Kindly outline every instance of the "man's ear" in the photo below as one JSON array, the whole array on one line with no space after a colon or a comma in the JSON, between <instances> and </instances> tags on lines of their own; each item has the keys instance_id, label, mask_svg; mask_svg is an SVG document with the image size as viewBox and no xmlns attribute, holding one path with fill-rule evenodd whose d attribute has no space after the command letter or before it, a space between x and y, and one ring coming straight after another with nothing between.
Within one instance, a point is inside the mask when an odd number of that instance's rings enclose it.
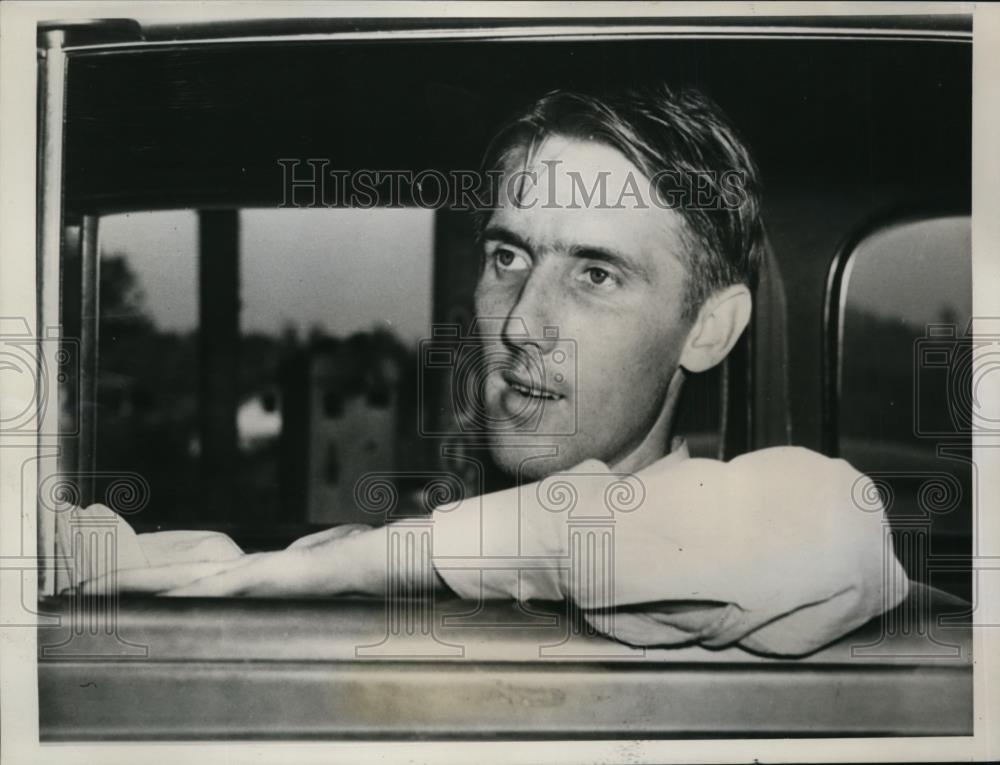
<instances>
[{"instance_id":1,"label":"man's ear","mask_svg":"<svg viewBox=\"0 0 1000 765\"><path fill-rule=\"evenodd\" d=\"M689 372L702 372L720 363L731 350L748 324L752 310L752 301L749 289L744 285L740 284L727 287L713 294L702 306L689 332L679 360L679 365Z\"/></svg>"}]
</instances>

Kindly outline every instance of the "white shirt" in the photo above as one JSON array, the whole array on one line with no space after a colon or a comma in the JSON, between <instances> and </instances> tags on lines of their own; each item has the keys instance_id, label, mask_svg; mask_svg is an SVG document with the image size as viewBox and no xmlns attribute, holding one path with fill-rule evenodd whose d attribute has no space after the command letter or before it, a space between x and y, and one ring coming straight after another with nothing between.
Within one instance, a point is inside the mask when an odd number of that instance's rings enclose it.
<instances>
[{"instance_id":1,"label":"white shirt","mask_svg":"<svg viewBox=\"0 0 1000 765\"><path fill-rule=\"evenodd\" d=\"M571 469L516 488L464 500L454 506L437 508L433 515L433 556L435 568L451 589L466 599L573 600L597 630L629 644L646 646L697 643L714 648L734 644L768 654L797 655L812 652L898 604L908 593L908 580L892 549L888 523L873 483L845 462L796 447L770 448L741 456L729 462L690 458L684 446L634 475L612 473L604 463L590 459Z\"/></svg>"}]
</instances>

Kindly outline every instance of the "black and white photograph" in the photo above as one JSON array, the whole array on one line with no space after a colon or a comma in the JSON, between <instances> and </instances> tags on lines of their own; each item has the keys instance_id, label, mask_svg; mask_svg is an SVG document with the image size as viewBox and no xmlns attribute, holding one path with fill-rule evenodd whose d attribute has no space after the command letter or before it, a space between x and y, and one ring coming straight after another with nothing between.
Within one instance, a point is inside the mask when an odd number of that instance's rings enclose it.
<instances>
[{"instance_id":1,"label":"black and white photograph","mask_svg":"<svg viewBox=\"0 0 1000 765\"><path fill-rule=\"evenodd\" d=\"M0 349L4 673L13 664L33 692L3 691L9 762L264 761L562 762L987 760L996 756L996 598L1000 576L996 466L1000 447L1000 326L997 205L996 57L981 53L1000 16L973 4L929 4L451 3L11 3L3 11L3 236Z\"/></svg>"}]
</instances>

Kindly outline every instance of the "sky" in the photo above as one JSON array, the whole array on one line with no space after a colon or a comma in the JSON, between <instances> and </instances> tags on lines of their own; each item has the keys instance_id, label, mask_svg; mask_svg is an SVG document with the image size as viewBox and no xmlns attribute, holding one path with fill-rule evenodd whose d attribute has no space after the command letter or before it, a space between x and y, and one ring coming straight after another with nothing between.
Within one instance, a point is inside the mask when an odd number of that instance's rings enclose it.
<instances>
[{"instance_id":1,"label":"sky","mask_svg":"<svg viewBox=\"0 0 1000 765\"><path fill-rule=\"evenodd\" d=\"M319 323L331 335L342 336L378 325L393 330L400 338L411 342L427 335L431 319L433 211L418 209L246 209L241 212L241 331L278 334L291 322L304 331ZM192 210L133 213L103 217L99 234L102 253L125 252L146 294L146 305L158 328L186 332L198 326L197 270L197 214Z\"/></svg>"},{"instance_id":2,"label":"sky","mask_svg":"<svg viewBox=\"0 0 1000 765\"><path fill-rule=\"evenodd\" d=\"M850 304L886 318L907 318L911 324L921 325L935 322L949 309L956 314L960 322L968 320L971 307L972 274L971 269L971 229L968 217L951 217L922 222L897 225L866 240L856 251L850 265L845 290Z\"/></svg>"}]
</instances>

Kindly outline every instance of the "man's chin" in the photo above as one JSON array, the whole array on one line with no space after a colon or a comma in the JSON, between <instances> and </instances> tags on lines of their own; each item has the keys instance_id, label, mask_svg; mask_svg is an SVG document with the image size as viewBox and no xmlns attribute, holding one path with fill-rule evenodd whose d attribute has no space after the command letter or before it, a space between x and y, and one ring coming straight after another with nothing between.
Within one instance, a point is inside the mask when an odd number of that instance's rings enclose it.
<instances>
[{"instance_id":1,"label":"man's chin","mask_svg":"<svg viewBox=\"0 0 1000 765\"><path fill-rule=\"evenodd\" d=\"M490 434L490 449L493 460L500 469L520 482L528 482L538 480L549 474L566 470L587 458L576 454L572 447L572 440L567 437L544 437L502 432Z\"/></svg>"}]
</instances>

